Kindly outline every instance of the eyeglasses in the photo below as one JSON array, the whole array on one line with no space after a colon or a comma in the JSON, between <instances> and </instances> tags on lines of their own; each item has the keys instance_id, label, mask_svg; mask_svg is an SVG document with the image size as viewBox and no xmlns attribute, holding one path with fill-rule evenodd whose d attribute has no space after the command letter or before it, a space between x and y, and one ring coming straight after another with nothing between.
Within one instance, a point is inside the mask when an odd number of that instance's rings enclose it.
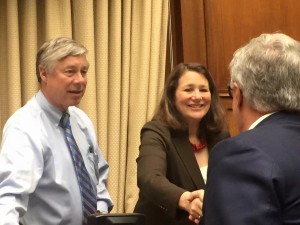
<instances>
[{"instance_id":1,"label":"eyeglasses","mask_svg":"<svg viewBox=\"0 0 300 225\"><path fill-rule=\"evenodd\" d=\"M227 86L228 93L230 98L233 98L232 93L232 89L229 83Z\"/></svg>"}]
</instances>

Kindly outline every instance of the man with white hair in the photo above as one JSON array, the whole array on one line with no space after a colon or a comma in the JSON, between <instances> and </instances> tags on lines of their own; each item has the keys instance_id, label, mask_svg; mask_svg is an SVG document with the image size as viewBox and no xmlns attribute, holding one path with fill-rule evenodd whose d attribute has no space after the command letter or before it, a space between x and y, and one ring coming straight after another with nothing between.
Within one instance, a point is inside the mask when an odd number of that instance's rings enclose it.
<instances>
[{"instance_id":1,"label":"man with white hair","mask_svg":"<svg viewBox=\"0 0 300 225\"><path fill-rule=\"evenodd\" d=\"M28 103L12 115L7 122L3 131L3 137L0 155L0 225L16 225L20 223L24 225L82 225L87 223L87 217L97 211L110 211L114 205L106 188L106 182L109 168L100 151L92 122L84 112L75 106L80 103L86 89L89 64L86 57L87 49L82 45L69 38L56 38L43 44L37 54L36 68L37 78L40 84L40 90Z\"/></svg>"},{"instance_id":2,"label":"man with white hair","mask_svg":"<svg viewBox=\"0 0 300 225\"><path fill-rule=\"evenodd\" d=\"M231 77L229 87L229 93L233 98L232 105L234 118L241 134L225 140L217 144L211 152L208 167L208 179L204 197L203 210L204 215L200 220L200 224L209 225L290 225L300 224L300 93L300 44L289 36L279 33L273 34L263 34L253 39L246 45L236 51L230 65L230 71Z\"/></svg>"}]
</instances>

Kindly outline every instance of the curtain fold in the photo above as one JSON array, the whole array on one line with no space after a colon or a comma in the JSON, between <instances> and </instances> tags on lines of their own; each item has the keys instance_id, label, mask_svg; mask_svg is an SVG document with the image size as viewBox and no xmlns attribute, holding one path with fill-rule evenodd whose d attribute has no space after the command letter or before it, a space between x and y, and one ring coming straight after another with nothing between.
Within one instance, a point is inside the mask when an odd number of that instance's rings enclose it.
<instances>
[{"instance_id":1,"label":"curtain fold","mask_svg":"<svg viewBox=\"0 0 300 225\"><path fill-rule=\"evenodd\" d=\"M0 0L0 111L0 125L1 131L9 116L28 101L38 90L38 84L35 71L35 61L36 53L41 44L47 40L60 36L71 37L86 46L89 51L88 56L90 67L88 74L88 83L85 95L78 107L82 108L89 116L94 124L102 153L110 166L110 172L108 180L108 189L115 204L113 212L132 212L134 206L138 196L138 189L136 179L136 159L140 142L140 130L144 123L150 119L158 102L165 79L165 66L167 39L168 0L25 0Z\"/></svg>"},{"instance_id":2,"label":"curtain fold","mask_svg":"<svg viewBox=\"0 0 300 225\"><path fill-rule=\"evenodd\" d=\"M18 9L16 0L11 1L7 2L7 34L10 33L14 34L14 35L6 37L7 57L7 72L6 76L7 78L6 82L7 86L8 100L10 103L8 106L9 113L11 113L21 106L21 93L20 62L19 39Z\"/></svg>"},{"instance_id":3,"label":"curtain fold","mask_svg":"<svg viewBox=\"0 0 300 225\"><path fill-rule=\"evenodd\" d=\"M37 51L37 42L38 38L36 34L38 29L37 24L38 24L37 17L37 7L35 1L31 0L27 1L23 1L19 2L18 6L19 24L19 40L18 40L20 47L20 74L17 75L21 77L21 103L24 104L28 99L32 97L33 93L37 92L38 88L37 82L37 78L32 71L36 72L35 71L35 59ZM12 36L12 33L8 33L8 35Z\"/></svg>"},{"instance_id":4,"label":"curtain fold","mask_svg":"<svg viewBox=\"0 0 300 225\"><path fill-rule=\"evenodd\" d=\"M126 180L127 187L126 194L125 208L131 210L137 199L136 192L137 194L136 185L129 184L136 184L136 165L134 162L138 154L138 147L140 143L140 129L146 121L152 117L154 109L157 104L159 95L164 83L166 46L167 26L168 2L159 0L151 1L140 1L136 0L133 5L132 20L132 27L131 44L131 62L130 67L131 71L129 101L130 112L128 118L128 148L127 146L128 158Z\"/></svg>"}]
</instances>

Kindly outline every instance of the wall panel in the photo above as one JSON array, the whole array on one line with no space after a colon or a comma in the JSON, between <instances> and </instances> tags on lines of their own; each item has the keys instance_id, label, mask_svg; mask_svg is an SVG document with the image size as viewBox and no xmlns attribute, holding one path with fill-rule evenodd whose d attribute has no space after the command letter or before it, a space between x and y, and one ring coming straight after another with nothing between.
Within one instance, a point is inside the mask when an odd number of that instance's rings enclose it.
<instances>
[{"instance_id":1,"label":"wall panel","mask_svg":"<svg viewBox=\"0 0 300 225\"><path fill-rule=\"evenodd\" d=\"M178 53L184 62L199 62L205 64L214 78L221 97L222 102L227 111L230 132L234 135L238 133L232 116L231 101L227 93L227 84L229 80L229 75L228 66L235 50L248 42L250 39L263 33L283 32L300 41L300 28L299 24L300 18L300 0L193 0L171 0L171 2L176 2L177 12L181 12L178 16L181 28L175 35L180 35L181 39L179 40L182 52ZM173 15L176 16L173 11Z\"/></svg>"}]
</instances>

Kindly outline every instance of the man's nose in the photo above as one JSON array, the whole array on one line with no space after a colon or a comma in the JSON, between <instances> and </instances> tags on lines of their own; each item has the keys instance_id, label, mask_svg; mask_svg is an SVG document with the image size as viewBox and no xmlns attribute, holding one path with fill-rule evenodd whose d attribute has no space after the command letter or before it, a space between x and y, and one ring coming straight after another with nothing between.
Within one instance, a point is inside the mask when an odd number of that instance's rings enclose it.
<instances>
[{"instance_id":1,"label":"man's nose","mask_svg":"<svg viewBox=\"0 0 300 225\"><path fill-rule=\"evenodd\" d=\"M79 70L74 76L74 78L76 82L85 82L86 80L86 75L82 74Z\"/></svg>"}]
</instances>

